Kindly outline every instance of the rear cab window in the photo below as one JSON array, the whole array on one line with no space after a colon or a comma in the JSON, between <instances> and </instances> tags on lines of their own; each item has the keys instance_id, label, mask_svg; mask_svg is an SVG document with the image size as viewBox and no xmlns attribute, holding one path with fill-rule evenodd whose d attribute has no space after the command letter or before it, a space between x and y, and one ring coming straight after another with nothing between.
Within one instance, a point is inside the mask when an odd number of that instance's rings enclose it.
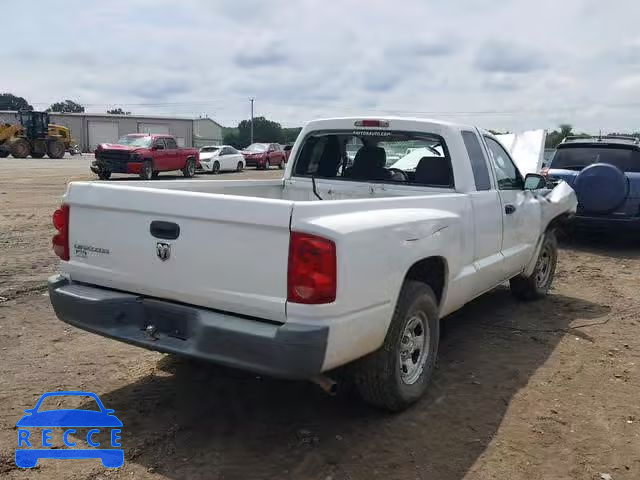
<instances>
[{"instance_id":1,"label":"rear cab window","mask_svg":"<svg viewBox=\"0 0 640 480\"><path fill-rule=\"evenodd\" d=\"M169 137L164 137L164 141L167 149L177 149L178 147L176 142L173 138Z\"/></svg>"},{"instance_id":2,"label":"rear cab window","mask_svg":"<svg viewBox=\"0 0 640 480\"><path fill-rule=\"evenodd\" d=\"M293 172L294 176L365 182L417 185L444 188L454 188L454 180L450 157L445 141L440 135L428 133L387 130L361 130L357 129L316 131L306 136L294 161Z\"/></svg>"},{"instance_id":3,"label":"rear cab window","mask_svg":"<svg viewBox=\"0 0 640 480\"><path fill-rule=\"evenodd\" d=\"M550 165L550 169L575 170L579 171L592 164L597 163L607 163L615 166L624 172L631 172L640 173L640 149L630 145L615 144L611 145L568 145L557 149Z\"/></svg>"}]
</instances>

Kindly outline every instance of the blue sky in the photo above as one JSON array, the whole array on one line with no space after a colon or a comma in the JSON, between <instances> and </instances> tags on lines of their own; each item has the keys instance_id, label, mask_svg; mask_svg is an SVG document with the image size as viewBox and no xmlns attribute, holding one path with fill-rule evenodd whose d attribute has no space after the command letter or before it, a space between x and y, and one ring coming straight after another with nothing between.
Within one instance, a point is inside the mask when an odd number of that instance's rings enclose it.
<instances>
[{"instance_id":1,"label":"blue sky","mask_svg":"<svg viewBox=\"0 0 640 480\"><path fill-rule=\"evenodd\" d=\"M250 96L256 97L256 112L292 127L315 117L357 114L400 114L451 119L497 129L550 128L567 121L586 131L640 129L640 4L635 0L494 1L490 0L343 0L336 2L313 0L187 0L177 1L155 0L65 1L45 10L40 2L25 0L3 6L4 17L24 20L4 23L4 37L11 45L0 52L0 89L28 98L39 109L65 97L84 103L89 111L102 112L115 105L137 113L196 115L204 112L226 126L248 117Z\"/></svg>"}]
</instances>

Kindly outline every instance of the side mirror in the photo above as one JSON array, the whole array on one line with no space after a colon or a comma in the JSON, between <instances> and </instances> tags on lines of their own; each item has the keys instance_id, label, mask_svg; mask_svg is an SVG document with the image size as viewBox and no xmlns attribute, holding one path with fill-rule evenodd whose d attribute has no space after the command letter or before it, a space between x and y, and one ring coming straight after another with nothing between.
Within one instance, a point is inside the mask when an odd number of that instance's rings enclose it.
<instances>
[{"instance_id":1,"label":"side mirror","mask_svg":"<svg viewBox=\"0 0 640 480\"><path fill-rule=\"evenodd\" d=\"M525 176L524 189L527 190L535 190L547 187L546 186L547 182L545 177L539 174L535 173L530 173Z\"/></svg>"}]
</instances>

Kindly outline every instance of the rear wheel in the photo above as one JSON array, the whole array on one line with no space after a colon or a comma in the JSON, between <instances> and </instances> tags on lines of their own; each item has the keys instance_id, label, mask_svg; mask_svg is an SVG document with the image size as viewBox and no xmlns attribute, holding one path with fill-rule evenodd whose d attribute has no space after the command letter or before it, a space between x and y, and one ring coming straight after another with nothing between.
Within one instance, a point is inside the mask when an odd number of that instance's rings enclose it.
<instances>
[{"instance_id":1,"label":"rear wheel","mask_svg":"<svg viewBox=\"0 0 640 480\"><path fill-rule=\"evenodd\" d=\"M429 285L408 279L403 286L382 348L354 363L354 378L357 389L364 400L373 405L392 411L400 411L417 401L425 392L436 362L439 341L440 327L436 297Z\"/></svg>"},{"instance_id":2,"label":"rear wheel","mask_svg":"<svg viewBox=\"0 0 640 480\"><path fill-rule=\"evenodd\" d=\"M47 141L47 154L50 158L54 159L58 159L63 158L66 150L63 142L57 139Z\"/></svg>"},{"instance_id":3,"label":"rear wheel","mask_svg":"<svg viewBox=\"0 0 640 480\"><path fill-rule=\"evenodd\" d=\"M212 166L212 173L214 174L218 174L220 171L220 165L218 161L215 161Z\"/></svg>"},{"instance_id":4,"label":"rear wheel","mask_svg":"<svg viewBox=\"0 0 640 480\"><path fill-rule=\"evenodd\" d=\"M554 278L557 261L557 241L554 232L551 231L546 233L532 274L528 276L519 275L510 280L510 288L513 295L521 300L531 300L543 297L547 293L550 288Z\"/></svg>"},{"instance_id":5,"label":"rear wheel","mask_svg":"<svg viewBox=\"0 0 640 480\"><path fill-rule=\"evenodd\" d=\"M7 158L10 153L10 151L8 150L0 150L0 158Z\"/></svg>"},{"instance_id":6,"label":"rear wheel","mask_svg":"<svg viewBox=\"0 0 640 480\"><path fill-rule=\"evenodd\" d=\"M279 164L278 167L280 169L284 169L285 165L285 161L282 159Z\"/></svg>"},{"instance_id":7,"label":"rear wheel","mask_svg":"<svg viewBox=\"0 0 640 480\"><path fill-rule=\"evenodd\" d=\"M148 160L143 163L143 164L139 174L140 178L144 180L151 180L153 177L154 169L153 171L153 166L152 161Z\"/></svg>"},{"instance_id":8,"label":"rear wheel","mask_svg":"<svg viewBox=\"0 0 640 480\"><path fill-rule=\"evenodd\" d=\"M196 166L195 159L191 158L188 158L185 166L182 170L183 175L187 178L192 178L195 174Z\"/></svg>"},{"instance_id":9,"label":"rear wheel","mask_svg":"<svg viewBox=\"0 0 640 480\"><path fill-rule=\"evenodd\" d=\"M18 138L11 142L10 148L11 154L14 158L26 158L29 154L31 150L29 143L26 139Z\"/></svg>"},{"instance_id":10,"label":"rear wheel","mask_svg":"<svg viewBox=\"0 0 640 480\"><path fill-rule=\"evenodd\" d=\"M244 167L243 162L241 161L239 162L238 162L236 170L238 172L242 172Z\"/></svg>"}]
</instances>

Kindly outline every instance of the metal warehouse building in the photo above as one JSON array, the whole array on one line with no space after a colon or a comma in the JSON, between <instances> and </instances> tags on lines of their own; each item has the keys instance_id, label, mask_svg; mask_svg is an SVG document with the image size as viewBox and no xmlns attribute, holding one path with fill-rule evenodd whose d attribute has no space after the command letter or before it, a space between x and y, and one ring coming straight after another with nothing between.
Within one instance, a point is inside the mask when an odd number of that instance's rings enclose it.
<instances>
[{"instance_id":1,"label":"metal warehouse building","mask_svg":"<svg viewBox=\"0 0 640 480\"><path fill-rule=\"evenodd\" d=\"M95 113L50 113L50 122L65 126L71 130L71 134L83 151L88 152L93 151L99 143L114 143L120 136L131 133L145 133L168 134L175 136L180 146L193 147L222 144L222 126L209 118L189 118L154 116L101 114ZM0 123L12 123L18 120L16 112L2 111L0 115Z\"/></svg>"}]
</instances>

